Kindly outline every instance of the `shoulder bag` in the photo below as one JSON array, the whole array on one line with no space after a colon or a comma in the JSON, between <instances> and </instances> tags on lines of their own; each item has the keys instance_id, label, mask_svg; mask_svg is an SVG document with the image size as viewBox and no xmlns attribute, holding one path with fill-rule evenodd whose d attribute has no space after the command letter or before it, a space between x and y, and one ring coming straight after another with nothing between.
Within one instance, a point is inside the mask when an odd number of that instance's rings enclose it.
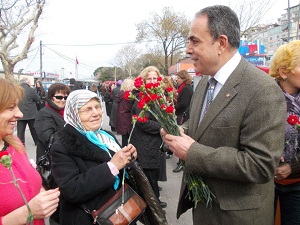
<instances>
[{"instance_id":1,"label":"shoulder bag","mask_svg":"<svg viewBox=\"0 0 300 225\"><path fill-rule=\"evenodd\" d=\"M90 211L85 205L81 205L81 207L84 211L92 216L94 220L93 224L104 225L128 225L136 223L144 212L147 206L146 202L126 183L122 182L122 187L101 207L99 209Z\"/></svg>"},{"instance_id":2,"label":"shoulder bag","mask_svg":"<svg viewBox=\"0 0 300 225\"><path fill-rule=\"evenodd\" d=\"M47 148L44 155L40 157L39 158L37 162L37 170L41 176L42 180L42 184L45 189L47 190L55 188L57 186L54 180L51 169L51 156L50 149L53 142L53 134L51 134L50 140Z\"/></svg>"}]
</instances>

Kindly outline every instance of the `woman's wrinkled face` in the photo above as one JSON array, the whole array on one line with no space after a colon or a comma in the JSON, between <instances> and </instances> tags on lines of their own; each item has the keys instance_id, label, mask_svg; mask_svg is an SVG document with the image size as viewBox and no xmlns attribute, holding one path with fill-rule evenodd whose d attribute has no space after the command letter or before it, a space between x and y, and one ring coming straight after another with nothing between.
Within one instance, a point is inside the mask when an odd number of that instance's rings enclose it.
<instances>
[{"instance_id":1,"label":"woman's wrinkled face","mask_svg":"<svg viewBox=\"0 0 300 225\"><path fill-rule=\"evenodd\" d=\"M10 135L14 133L14 129L16 125L18 119L23 117L23 115L18 106L19 102L19 100L16 100L15 103L11 104L11 106L0 113L0 138Z\"/></svg>"},{"instance_id":2,"label":"woman's wrinkled face","mask_svg":"<svg viewBox=\"0 0 300 225\"><path fill-rule=\"evenodd\" d=\"M66 103L66 98L68 95L69 94L64 94L59 91L57 91L52 99L52 102L60 108L63 109L65 107Z\"/></svg>"},{"instance_id":3,"label":"woman's wrinkled face","mask_svg":"<svg viewBox=\"0 0 300 225\"><path fill-rule=\"evenodd\" d=\"M146 84L153 83L157 83L158 74L154 71L150 71L149 73L148 71L148 76L146 80Z\"/></svg>"},{"instance_id":4,"label":"woman's wrinkled face","mask_svg":"<svg viewBox=\"0 0 300 225\"><path fill-rule=\"evenodd\" d=\"M92 132L97 130L101 127L102 119L102 110L101 105L99 101L95 99L92 99L88 102L78 110L80 119L82 124L85 129Z\"/></svg>"}]
</instances>

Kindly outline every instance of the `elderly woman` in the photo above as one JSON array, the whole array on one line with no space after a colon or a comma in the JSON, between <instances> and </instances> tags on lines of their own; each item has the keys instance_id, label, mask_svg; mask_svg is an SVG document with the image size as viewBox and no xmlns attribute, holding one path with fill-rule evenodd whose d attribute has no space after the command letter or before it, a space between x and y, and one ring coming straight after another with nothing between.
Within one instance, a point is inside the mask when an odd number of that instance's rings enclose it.
<instances>
[{"instance_id":1,"label":"elderly woman","mask_svg":"<svg viewBox=\"0 0 300 225\"><path fill-rule=\"evenodd\" d=\"M287 119L286 123L285 146L281 161L276 170L275 177L275 208L276 208L278 198L280 203L281 221L281 225L300 224L300 169L299 146L300 135L298 127L294 124L299 123L300 109L300 40L292 41L279 47L275 53L272 60L269 72L271 76L275 78L278 84L281 88L285 97L287 104ZM295 118L294 123L290 123L289 119L290 117Z\"/></svg>"},{"instance_id":2,"label":"elderly woman","mask_svg":"<svg viewBox=\"0 0 300 225\"><path fill-rule=\"evenodd\" d=\"M7 79L5 80L0 78L0 152L1 150L0 158L5 153L10 155L12 160L11 168L17 180L21 190L28 202L28 204L34 217L33 225L44 225L44 219L50 216L56 209L58 205L60 193L58 189L59 188L47 191L41 189L42 185L41 177L29 161L24 146L18 138L14 134L14 130L17 120L23 116L23 115L18 106L19 101L23 98L23 88L13 81ZM0 197L0 225L22 225L27 224L28 211L24 201L21 195L13 182L12 175L9 170L0 163L0 184L1 188Z\"/></svg>"},{"instance_id":3,"label":"elderly woman","mask_svg":"<svg viewBox=\"0 0 300 225\"><path fill-rule=\"evenodd\" d=\"M90 210L97 209L105 204L115 193L120 186L121 175L120 170L130 163L131 155L137 158L136 148L131 144L121 148L114 135L107 131L101 130L103 111L100 98L95 93L88 90L74 90L68 97L65 108L64 117L66 124L60 133L59 139L53 144L51 149L52 157L52 170L54 178L62 193L60 207L60 225L80 225L93 223L92 217L83 210L79 205L83 204Z\"/></svg>"}]
</instances>

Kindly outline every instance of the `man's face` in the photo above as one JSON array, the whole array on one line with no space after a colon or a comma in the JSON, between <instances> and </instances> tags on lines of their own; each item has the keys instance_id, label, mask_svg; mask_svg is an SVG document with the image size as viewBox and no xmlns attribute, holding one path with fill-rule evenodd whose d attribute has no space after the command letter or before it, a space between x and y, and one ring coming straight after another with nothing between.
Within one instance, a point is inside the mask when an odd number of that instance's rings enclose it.
<instances>
[{"instance_id":1,"label":"man's face","mask_svg":"<svg viewBox=\"0 0 300 225\"><path fill-rule=\"evenodd\" d=\"M202 15L192 21L190 28L188 39L189 41L187 46L186 53L191 55L191 58L195 67L195 71L200 73L204 75L215 75L219 68L220 60L219 55L220 57L220 43L218 39L214 42L208 27L208 20L206 15Z\"/></svg>"}]
</instances>

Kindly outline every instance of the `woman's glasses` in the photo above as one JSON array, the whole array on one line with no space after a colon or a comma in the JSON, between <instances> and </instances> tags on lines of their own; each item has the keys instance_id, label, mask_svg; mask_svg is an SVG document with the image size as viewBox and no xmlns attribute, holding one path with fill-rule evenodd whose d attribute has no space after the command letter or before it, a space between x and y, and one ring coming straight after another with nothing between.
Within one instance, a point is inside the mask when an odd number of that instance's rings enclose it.
<instances>
[{"instance_id":1,"label":"woman's glasses","mask_svg":"<svg viewBox=\"0 0 300 225\"><path fill-rule=\"evenodd\" d=\"M79 110L80 113L86 114L89 115L87 114L92 114L94 111L95 108L97 112L101 110L101 105L99 105L101 104L97 105L93 107L89 107Z\"/></svg>"},{"instance_id":2,"label":"woman's glasses","mask_svg":"<svg viewBox=\"0 0 300 225\"><path fill-rule=\"evenodd\" d=\"M68 96L53 96L57 99L60 100L65 99L63 100L67 100Z\"/></svg>"}]
</instances>

